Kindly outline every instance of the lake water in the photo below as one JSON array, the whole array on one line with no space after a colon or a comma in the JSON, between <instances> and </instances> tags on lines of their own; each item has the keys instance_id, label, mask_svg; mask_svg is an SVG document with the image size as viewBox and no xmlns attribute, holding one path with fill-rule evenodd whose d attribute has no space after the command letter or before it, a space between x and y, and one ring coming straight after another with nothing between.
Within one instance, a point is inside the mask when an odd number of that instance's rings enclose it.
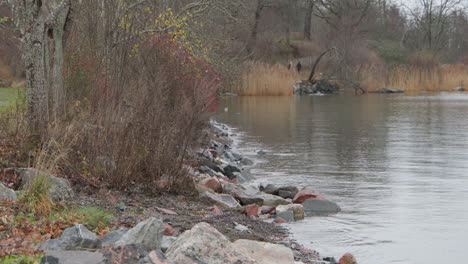
<instances>
[{"instance_id":1,"label":"lake water","mask_svg":"<svg viewBox=\"0 0 468 264\"><path fill-rule=\"evenodd\" d=\"M401 95L270 97L239 97L223 98L220 107L221 111L215 119L233 127L237 138L239 151L259 161L252 171L259 181L270 182L276 185L310 185L343 208L341 213L327 217L309 217L302 221L290 224L293 235L298 241L326 256L339 257L347 252L352 252L361 264L420 264L465 263L468 252L468 94L444 93L413 96ZM262 156L254 154L261 149L268 153Z\"/></svg>"}]
</instances>

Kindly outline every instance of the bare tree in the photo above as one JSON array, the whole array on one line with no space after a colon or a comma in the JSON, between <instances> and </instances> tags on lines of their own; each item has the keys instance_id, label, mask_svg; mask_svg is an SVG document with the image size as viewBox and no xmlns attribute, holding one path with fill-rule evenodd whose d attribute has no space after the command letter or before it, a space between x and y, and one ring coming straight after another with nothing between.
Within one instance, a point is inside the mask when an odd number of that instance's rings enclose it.
<instances>
[{"instance_id":1,"label":"bare tree","mask_svg":"<svg viewBox=\"0 0 468 264\"><path fill-rule=\"evenodd\" d=\"M314 8L315 0L307 0L306 3L307 3L305 16L304 25L304 39L310 40L311 38L311 30L312 16Z\"/></svg>"},{"instance_id":2,"label":"bare tree","mask_svg":"<svg viewBox=\"0 0 468 264\"><path fill-rule=\"evenodd\" d=\"M446 39L443 37L449 29L450 19L450 14L458 9L462 7L462 0L419 0L417 6L414 8L407 7L415 26L413 33L415 34L417 39L416 44L420 48L428 50L436 54L440 52L444 48Z\"/></svg>"}]
</instances>

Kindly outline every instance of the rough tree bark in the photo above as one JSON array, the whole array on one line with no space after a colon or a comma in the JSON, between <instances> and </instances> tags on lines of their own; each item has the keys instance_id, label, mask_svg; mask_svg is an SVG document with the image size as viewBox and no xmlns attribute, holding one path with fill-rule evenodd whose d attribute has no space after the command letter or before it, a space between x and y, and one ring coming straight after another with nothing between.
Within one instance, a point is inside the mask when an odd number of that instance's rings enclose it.
<instances>
[{"instance_id":1,"label":"rough tree bark","mask_svg":"<svg viewBox=\"0 0 468 264\"><path fill-rule=\"evenodd\" d=\"M16 27L20 32L22 44L22 55L25 66L28 109L28 117L30 121L30 129L33 131L43 135L51 119L56 119L60 112L64 107L64 92L62 72L63 66L63 49L64 41L67 36L73 11L81 0L5 0L7 4L10 4L12 9Z\"/></svg>"},{"instance_id":2,"label":"rough tree bark","mask_svg":"<svg viewBox=\"0 0 468 264\"><path fill-rule=\"evenodd\" d=\"M307 2L305 18L304 25L304 39L309 40L311 39L311 29L312 15L314 7L314 0L308 0Z\"/></svg>"}]
</instances>

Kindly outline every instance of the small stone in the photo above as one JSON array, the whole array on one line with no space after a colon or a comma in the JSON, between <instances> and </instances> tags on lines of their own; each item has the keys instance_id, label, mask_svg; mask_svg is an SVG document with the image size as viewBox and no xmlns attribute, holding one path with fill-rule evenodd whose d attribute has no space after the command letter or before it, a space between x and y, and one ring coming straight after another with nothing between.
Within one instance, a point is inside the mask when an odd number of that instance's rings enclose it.
<instances>
[{"instance_id":1,"label":"small stone","mask_svg":"<svg viewBox=\"0 0 468 264\"><path fill-rule=\"evenodd\" d=\"M176 212L168 209L156 207L156 211L157 210L161 213L167 215L171 215L173 216L178 215Z\"/></svg>"},{"instance_id":2,"label":"small stone","mask_svg":"<svg viewBox=\"0 0 468 264\"><path fill-rule=\"evenodd\" d=\"M303 205L299 204L290 204L288 205L280 205L276 207L276 210L277 214L282 213L287 211L291 211L292 212L294 216L294 220L297 221L304 219L304 214L305 216Z\"/></svg>"},{"instance_id":3,"label":"small stone","mask_svg":"<svg viewBox=\"0 0 468 264\"><path fill-rule=\"evenodd\" d=\"M256 216L254 217L258 216L258 213L259 209L258 205L254 204L250 204L252 205L247 205L245 209L247 217L248 216Z\"/></svg>"},{"instance_id":4,"label":"small stone","mask_svg":"<svg viewBox=\"0 0 468 264\"><path fill-rule=\"evenodd\" d=\"M347 253L343 255L340 259L338 263L339 264L357 264L357 262L354 256L350 253Z\"/></svg>"},{"instance_id":5,"label":"small stone","mask_svg":"<svg viewBox=\"0 0 468 264\"><path fill-rule=\"evenodd\" d=\"M333 257L326 257L324 258L323 259L323 260L329 262L329 264L337 264L337 262L335 258Z\"/></svg>"},{"instance_id":6,"label":"small stone","mask_svg":"<svg viewBox=\"0 0 468 264\"><path fill-rule=\"evenodd\" d=\"M164 223L164 231L163 235L166 236L174 236L175 232L174 228L170 225L168 223Z\"/></svg>"},{"instance_id":7,"label":"small stone","mask_svg":"<svg viewBox=\"0 0 468 264\"><path fill-rule=\"evenodd\" d=\"M215 214L218 215L222 214L222 211L216 206L212 206L214 207L210 207L209 210Z\"/></svg>"},{"instance_id":8,"label":"small stone","mask_svg":"<svg viewBox=\"0 0 468 264\"><path fill-rule=\"evenodd\" d=\"M264 155L267 153L265 151L261 150L257 151L257 154L260 155Z\"/></svg>"},{"instance_id":9,"label":"small stone","mask_svg":"<svg viewBox=\"0 0 468 264\"><path fill-rule=\"evenodd\" d=\"M239 224L238 224L233 228L238 231L245 232L249 231L249 228L243 225Z\"/></svg>"},{"instance_id":10,"label":"small stone","mask_svg":"<svg viewBox=\"0 0 468 264\"><path fill-rule=\"evenodd\" d=\"M293 253L291 249L287 247L282 245L262 242L250 240L241 239L233 242L233 248L237 251L241 253L250 258L255 260L257 264L294 264L294 257Z\"/></svg>"},{"instance_id":11,"label":"small stone","mask_svg":"<svg viewBox=\"0 0 468 264\"><path fill-rule=\"evenodd\" d=\"M281 218L282 217L276 217L274 220L275 223L287 223L287 221L286 220Z\"/></svg>"}]
</instances>

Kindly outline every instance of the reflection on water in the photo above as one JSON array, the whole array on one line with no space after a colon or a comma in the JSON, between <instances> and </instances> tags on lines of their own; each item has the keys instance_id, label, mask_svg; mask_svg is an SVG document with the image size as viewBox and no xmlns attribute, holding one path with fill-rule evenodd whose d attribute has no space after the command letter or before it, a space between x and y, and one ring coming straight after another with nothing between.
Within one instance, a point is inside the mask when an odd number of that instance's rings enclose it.
<instances>
[{"instance_id":1,"label":"reflection on water","mask_svg":"<svg viewBox=\"0 0 468 264\"><path fill-rule=\"evenodd\" d=\"M223 99L221 110L227 106L229 111L218 114L217 119L238 129L241 140L238 148L256 158L255 149L264 149L269 153L261 158L253 171L260 180L272 182L278 185L313 185L318 190L341 205L343 212L335 216L310 218L291 225L291 230L299 241L319 251L324 255L340 256L346 252L353 252L361 264L409 263L416 264L462 263L468 243L468 95L458 94L439 94L423 96L381 95L368 96L238 97Z\"/></svg>"}]
</instances>

